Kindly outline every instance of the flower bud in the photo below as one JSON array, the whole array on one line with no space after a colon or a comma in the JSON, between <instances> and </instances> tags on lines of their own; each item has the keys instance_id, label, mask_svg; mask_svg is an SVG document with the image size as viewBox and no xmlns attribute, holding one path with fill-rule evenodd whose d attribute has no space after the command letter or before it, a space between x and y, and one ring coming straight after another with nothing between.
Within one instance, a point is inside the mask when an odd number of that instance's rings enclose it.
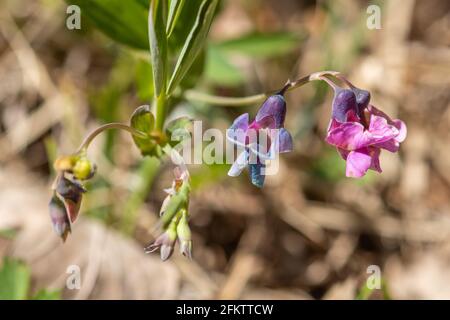
<instances>
[{"instance_id":1,"label":"flower bud","mask_svg":"<svg viewBox=\"0 0 450 320\"><path fill-rule=\"evenodd\" d=\"M95 164L92 164L87 158L83 157L79 159L78 159L73 167L72 171L75 178L79 180L86 180L91 178L95 174L96 168Z\"/></svg>"},{"instance_id":2,"label":"flower bud","mask_svg":"<svg viewBox=\"0 0 450 320\"><path fill-rule=\"evenodd\" d=\"M54 169L57 171L72 171L73 168L77 160L77 157L72 155L70 156L61 156L56 159L54 163Z\"/></svg>"},{"instance_id":3,"label":"flower bud","mask_svg":"<svg viewBox=\"0 0 450 320\"><path fill-rule=\"evenodd\" d=\"M49 212L53 228L57 235L62 238L63 241L65 241L67 237L69 232L71 232L70 222L68 217L67 212L63 203L58 197L57 195L53 195L49 204Z\"/></svg>"},{"instance_id":4,"label":"flower bud","mask_svg":"<svg viewBox=\"0 0 450 320\"><path fill-rule=\"evenodd\" d=\"M182 208L181 213L181 217L179 223L178 221L177 230L177 235L180 242L180 252L185 256L190 259L192 259L192 242L191 231L189 227L188 220L188 215L186 210Z\"/></svg>"},{"instance_id":5,"label":"flower bud","mask_svg":"<svg viewBox=\"0 0 450 320\"><path fill-rule=\"evenodd\" d=\"M56 192L62 199L68 215L71 223L75 222L78 215L81 204L82 197L82 193L86 192L82 185L75 181L70 180L62 176L58 180L56 188Z\"/></svg>"},{"instance_id":6,"label":"flower bud","mask_svg":"<svg viewBox=\"0 0 450 320\"><path fill-rule=\"evenodd\" d=\"M175 244L177 237L176 226L178 218L176 216L171 222L169 226L165 232L158 237L157 237L155 241L144 249L146 253L150 253L160 249L160 256L162 261L169 259L173 252Z\"/></svg>"},{"instance_id":7,"label":"flower bud","mask_svg":"<svg viewBox=\"0 0 450 320\"><path fill-rule=\"evenodd\" d=\"M334 97L332 105L332 117L336 120L340 122L345 122L347 119L347 113L352 109L356 114L357 110L357 104L356 97L352 90L340 88L336 88Z\"/></svg>"}]
</instances>

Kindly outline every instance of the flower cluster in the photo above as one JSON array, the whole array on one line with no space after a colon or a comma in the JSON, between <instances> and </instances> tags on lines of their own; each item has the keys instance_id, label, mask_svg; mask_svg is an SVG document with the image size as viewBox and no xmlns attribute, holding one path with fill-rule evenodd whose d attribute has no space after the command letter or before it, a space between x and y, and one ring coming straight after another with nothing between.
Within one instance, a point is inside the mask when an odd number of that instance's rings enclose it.
<instances>
[{"instance_id":1,"label":"flower cluster","mask_svg":"<svg viewBox=\"0 0 450 320\"><path fill-rule=\"evenodd\" d=\"M180 252L191 260L192 256L192 246L191 231L188 224L189 216L188 212L190 187L189 180L189 172L180 155L173 149L171 153L173 163L177 164L174 170L174 179L170 188L163 190L168 194L161 205L160 214L163 225L164 231L154 242L145 248L146 253L150 253L160 249L160 256L163 261L169 259L174 250L175 244L178 239L180 247Z\"/></svg>"},{"instance_id":2,"label":"flower cluster","mask_svg":"<svg viewBox=\"0 0 450 320\"><path fill-rule=\"evenodd\" d=\"M398 119L392 119L384 113L370 104L370 92L354 87L348 80L343 79L351 88L345 89L337 86L327 78L323 77L326 82L331 85L335 92L332 107L332 114L326 138L326 142L336 147L342 157L346 162L346 176L360 178L370 169L381 172L379 157L382 148L391 152L397 152L400 144L406 137L407 130L405 123ZM256 186L262 187L264 183L264 170L267 160L272 160L277 153L288 152L292 150L292 137L284 127L284 122L286 114L286 105L282 92L269 97L263 104L259 110L254 121L249 124L249 117L247 113L237 117L227 132L227 138L244 150L238 156L228 173L231 176L238 176L244 168L248 166L252 183ZM266 133L274 129L277 130L276 135ZM265 145L262 141L266 141Z\"/></svg>"},{"instance_id":3,"label":"flower cluster","mask_svg":"<svg viewBox=\"0 0 450 320\"><path fill-rule=\"evenodd\" d=\"M78 216L82 199L82 194L86 191L81 182L81 181L89 179L95 174L96 168L83 154L79 155L64 156L57 159L54 165L55 169L58 173L52 187L53 191L53 195L49 204L49 213L53 227L56 233L64 242L71 231L71 226L76 220Z\"/></svg>"}]
</instances>

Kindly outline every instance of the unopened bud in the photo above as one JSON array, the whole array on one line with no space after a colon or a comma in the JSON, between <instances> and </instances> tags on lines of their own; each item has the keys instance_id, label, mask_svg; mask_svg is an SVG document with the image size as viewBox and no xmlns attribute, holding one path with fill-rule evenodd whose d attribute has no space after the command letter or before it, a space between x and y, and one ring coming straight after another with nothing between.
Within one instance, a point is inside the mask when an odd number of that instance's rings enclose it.
<instances>
[{"instance_id":1,"label":"unopened bud","mask_svg":"<svg viewBox=\"0 0 450 320\"><path fill-rule=\"evenodd\" d=\"M347 113L352 109L356 114L357 110L357 106L356 97L352 90L348 89L336 88L335 93L332 105L332 117L340 122L345 122L347 119Z\"/></svg>"},{"instance_id":2,"label":"unopened bud","mask_svg":"<svg viewBox=\"0 0 450 320\"><path fill-rule=\"evenodd\" d=\"M177 236L176 228L177 218L174 218L165 232L158 237L156 239L154 242L144 249L146 253L150 253L160 249L160 256L162 261L169 259L173 252Z\"/></svg>"},{"instance_id":3,"label":"unopened bud","mask_svg":"<svg viewBox=\"0 0 450 320\"><path fill-rule=\"evenodd\" d=\"M82 193L86 192L82 185L75 181L72 181L64 177L60 177L57 184L56 189L57 194L62 198L65 207L69 217L71 223L75 222L79 212L81 204L82 198Z\"/></svg>"},{"instance_id":4,"label":"unopened bud","mask_svg":"<svg viewBox=\"0 0 450 320\"><path fill-rule=\"evenodd\" d=\"M63 241L65 241L68 235L71 230L69 219L64 205L62 201L54 194L49 204L49 212L53 228L57 235L62 238Z\"/></svg>"},{"instance_id":5,"label":"unopened bud","mask_svg":"<svg viewBox=\"0 0 450 320\"><path fill-rule=\"evenodd\" d=\"M182 254L190 259L192 259L192 240L191 231L189 227L188 220L188 215L186 210L182 208L181 213L181 217L179 223L178 221L177 230L177 235L180 242L180 251Z\"/></svg>"},{"instance_id":6,"label":"unopened bud","mask_svg":"<svg viewBox=\"0 0 450 320\"><path fill-rule=\"evenodd\" d=\"M95 174L96 168L95 164L92 164L87 158L83 157L79 159L78 159L73 167L72 171L75 178L79 180L85 180L89 179Z\"/></svg>"}]
</instances>

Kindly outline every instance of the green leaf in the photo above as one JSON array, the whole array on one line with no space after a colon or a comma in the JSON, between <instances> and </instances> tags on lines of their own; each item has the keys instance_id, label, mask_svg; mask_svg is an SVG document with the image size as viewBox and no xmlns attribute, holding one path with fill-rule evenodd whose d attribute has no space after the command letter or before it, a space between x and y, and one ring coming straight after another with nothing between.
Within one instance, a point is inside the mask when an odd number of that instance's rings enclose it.
<instances>
[{"instance_id":1,"label":"green leaf","mask_svg":"<svg viewBox=\"0 0 450 320\"><path fill-rule=\"evenodd\" d=\"M289 52L298 47L300 38L298 35L292 33L282 32L277 33L266 34L254 33L248 34L239 38L228 40L218 43L212 44L215 48L224 52L234 52L254 57L265 58L280 56Z\"/></svg>"},{"instance_id":2,"label":"green leaf","mask_svg":"<svg viewBox=\"0 0 450 320\"><path fill-rule=\"evenodd\" d=\"M150 101L153 97L154 92L153 91L153 87L152 83L153 83L152 69L151 64L143 60L139 60L136 66L136 80L137 94L140 100L145 101Z\"/></svg>"},{"instance_id":3,"label":"green leaf","mask_svg":"<svg viewBox=\"0 0 450 320\"><path fill-rule=\"evenodd\" d=\"M61 298L61 294L60 290L50 291L49 291L45 289L41 289L33 296L32 300L60 300Z\"/></svg>"},{"instance_id":4,"label":"green leaf","mask_svg":"<svg viewBox=\"0 0 450 320\"><path fill-rule=\"evenodd\" d=\"M29 289L30 281L30 270L23 262L16 260L5 258L3 262L3 265L0 271L0 300L23 300L27 298L27 294Z\"/></svg>"},{"instance_id":5,"label":"green leaf","mask_svg":"<svg viewBox=\"0 0 450 320\"><path fill-rule=\"evenodd\" d=\"M148 50L147 20L148 8L143 6L144 2L140 0L66 0L67 3L79 6L82 14L82 18L85 16L91 20L97 28L114 40L132 47Z\"/></svg>"},{"instance_id":6,"label":"green leaf","mask_svg":"<svg viewBox=\"0 0 450 320\"><path fill-rule=\"evenodd\" d=\"M180 82L179 87L183 89L181 90L185 90L191 88L192 88L198 85L201 77L205 69L206 61L206 48L203 48L199 54L198 54L190 68L189 71Z\"/></svg>"},{"instance_id":7,"label":"green leaf","mask_svg":"<svg viewBox=\"0 0 450 320\"><path fill-rule=\"evenodd\" d=\"M235 66L230 62L225 54L213 46L209 46L208 50L208 54L206 66L206 75L207 79L215 84L227 86L236 86L244 82L244 76L241 70Z\"/></svg>"},{"instance_id":8,"label":"green leaf","mask_svg":"<svg viewBox=\"0 0 450 320\"><path fill-rule=\"evenodd\" d=\"M189 34L195 23L197 17L196 13L199 12L200 7L202 4L202 0L197 0L193 1L185 1L183 6L180 10L179 15L176 22L173 26L173 30L168 38L169 46L169 50L174 56L178 56Z\"/></svg>"},{"instance_id":9,"label":"green leaf","mask_svg":"<svg viewBox=\"0 0 450 320\"><path fill-rule=\"evenodd\" d=\"M153 75L153 79L155 95L159 96L166 86L167 51L167 41L165 24L166 4L166 0L152 0L150 4L150 9L148 17L148 31L152 65Z\"/></svg>"},{"instance_id":10,"label":"green leaf","mask_svg":"<svg viewBox=\"0 0 450 320\"><path fill-rule=\"evenodd\" d=\"M170 37L173 31L181 12L185 2L185 0L171 0L170 3L168 19L166 31L167 37Z\"/></svg>"},{"instance_id":11,"label":"green leaf","mask_svg":"<svg viewBox=\"0 0 450 320\"><path fill-rule=\"evenodd\" d=\"M155 140L151 139L150 135L154 127L155 120L153 115L150 110L150 106L144 105L137 108L133 113L130 120L130 123L132 127L149 135L149 138L143 138L137 137L133 135L132 137L135 143L140 150L142 155L151 155L154 150L156 145Z\"/></svg>"},{"instance_id":12,"label":"green leaf","mask_svg":"<svg viewBox=\"0 0 450 320\"><path fill-rule=\"evenodd\" d=\"M218 2L218 0L204 0L197 14L196 21L187 38L182 49L169 83L167 94L170 94L177 86L184 77L194 61L196 57L200 52L203 47L211 25Z\"/></svg>"}]
</instances>

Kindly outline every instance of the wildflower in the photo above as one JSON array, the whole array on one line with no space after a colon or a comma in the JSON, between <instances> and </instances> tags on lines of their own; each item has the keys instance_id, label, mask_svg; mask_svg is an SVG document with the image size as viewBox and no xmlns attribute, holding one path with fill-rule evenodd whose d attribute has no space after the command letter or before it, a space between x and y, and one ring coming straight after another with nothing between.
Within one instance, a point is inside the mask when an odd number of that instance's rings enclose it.
<instances>
[{"instance_id":1,"label":"wildflower","mask_svg":"<svg viewBox=\"0 0 450 320\"><path fill-rule=\"evenodd\" d=\"M235 119L232 125L227 132L227 138L239 147L244 148L230 169L228 175L237 177L248 164L250 175L252 183L258 187L262 187L264 183L264 170L266 160L272 160L277 153L282 153L292 151L292 138L290 134L284 127L284 122L286 114L286 104L282 92L271 96L265 101L259 110L253 122L249 124L249 117L248 113L242 115Z\"/></svg>"},{"instance_id":2,"label":"wildflower","mask_svg":"<svg viewBox=\"0 0 450 320\"><path fill-rule=\"evenodd\" d=\"M335 91L335 96L333 100L332 110L332 118L329 125L326 140L330 144L336 146L343 159L346 160L346 176L358 178L364 176L369 169L379 172L382 172L379 159L381 148L393 152L398 151L400 143L406 138L407 129L405 123L398 119L392 119L369 103L370 99L370 94L366 91L352 86L352 90L348 89L343 89L333 85L332 86Z\"/></svg>"}]
</instances>

